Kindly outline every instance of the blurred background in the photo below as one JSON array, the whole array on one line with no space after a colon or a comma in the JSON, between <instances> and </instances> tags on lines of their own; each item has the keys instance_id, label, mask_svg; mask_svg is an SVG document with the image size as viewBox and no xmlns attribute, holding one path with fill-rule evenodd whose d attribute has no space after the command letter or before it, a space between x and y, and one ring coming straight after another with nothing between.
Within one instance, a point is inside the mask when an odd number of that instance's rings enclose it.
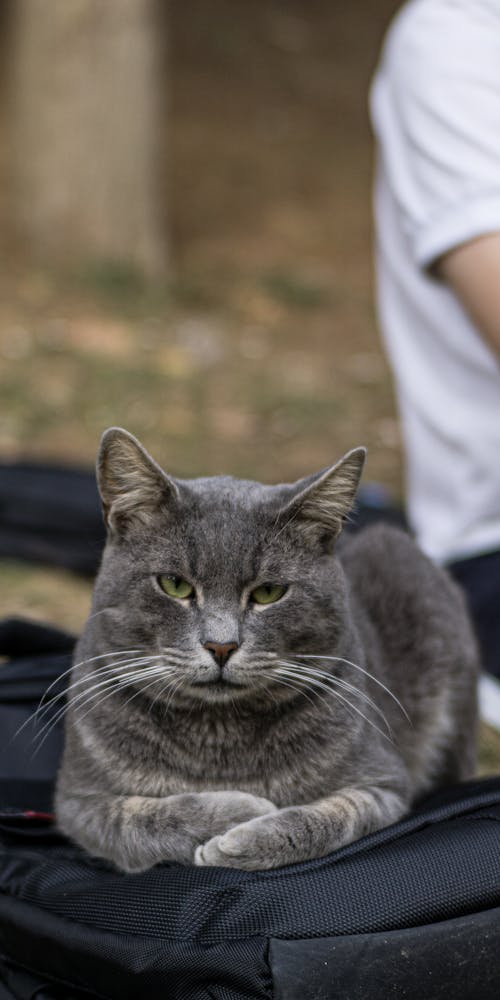
<instances>
[{"instance_id":1,"label":"blurred background","mask_svg":"<svg viewBox=\"0 0 500 1000\"><path fill-rule=\"evenodd\" d=\"M397 0L359 0L349 5L323 0L148 0L35 0L1 0L2 138L0 317L0 460L27 458L92 466L101 432L108 424L121 424L137 435L165 467L179 476L226 473L273 482L301 477L336 460L347 449L363 442L370 449L367 475L400 494L400 444L390 381L376 327L373 302L371 197L372 149L366 98L383 33ZM4 563L0 586L3 613L22 611L78 630L88 610L89 584L62 572Z\"/></svg>"}]
</instances>

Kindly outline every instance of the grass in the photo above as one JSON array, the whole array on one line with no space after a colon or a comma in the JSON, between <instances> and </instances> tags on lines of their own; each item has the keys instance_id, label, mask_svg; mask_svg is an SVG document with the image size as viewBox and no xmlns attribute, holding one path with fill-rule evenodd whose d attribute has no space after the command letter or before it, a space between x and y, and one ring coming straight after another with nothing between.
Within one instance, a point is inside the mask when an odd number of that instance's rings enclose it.
<instances>
[{"instance_id":1,"label":"grass","mask_svg":"<svg viewBox=\"0 0 500 1000\"><path fill-rule=\"evenodd\" d=\"M295 274L283 272L272 272L262 277L261 281L263 289L280 303L305 310L311 310L330 303L330 291L324 287L309 282Z\"/></svg>"},{"instance_id":2,"label":"grass","mask_svg":"<svg viewBox=\"0 0 500 1000\"><path fill-rule=\"evenodd\" d=\"M490 774L498 774L500 771L500 731L487 724L483 723L480 728L479 752L478 773L483 776Z\"/></svg>"},{"instance_id":3,"label":"grass","mask_svg":"<svg viewBox=\"0 0 500 1000\"><path fill-rule=\"evenodd\" d=\"M2 563L0 578L0 603L3 617L20 616L51 624L76 634L80 632L89 612L92 587L91 582L59 569L33 566L5 559Z\"/></svg>"}]
</instances>

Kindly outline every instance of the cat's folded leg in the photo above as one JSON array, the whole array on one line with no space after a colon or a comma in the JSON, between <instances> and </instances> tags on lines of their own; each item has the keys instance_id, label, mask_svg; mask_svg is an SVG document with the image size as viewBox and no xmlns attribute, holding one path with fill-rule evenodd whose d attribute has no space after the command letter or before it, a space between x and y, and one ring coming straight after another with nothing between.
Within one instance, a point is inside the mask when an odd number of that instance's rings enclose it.
<instances>
[{"instance_id":1,"label":"cat's folded leg","mask_svg":"<svg viewBox=\"0 0 500 1000\"><path fill-rule=\"evenodd\" d=\"M229 790L193 793L182 793L160 798L99 793L65 794L59 790L56 805L58 827L67 835L90 853L113 862L119 868L128 872L143 871L163 861L193 862L195 848L208 839L252 818L275 811L276 807L268 800L249 793Z\"/></svg>"},{"instance_id":2,"label":"cat's folded leg","mask_svg":"<svg viewBox=\"0 0 500 1000\"><path fill-rule=\"evenodd\" d=\"M212 837L208 842L198 847L195 853L195 864L257 870L279 867L323 856L367 834L397 821L407 811L408 803L400 790L372 786L368 787L346 787L334 794L307 805L286 807L270 815L265 815L238 825L224 834Z\"/></svg>"}]
</instances>

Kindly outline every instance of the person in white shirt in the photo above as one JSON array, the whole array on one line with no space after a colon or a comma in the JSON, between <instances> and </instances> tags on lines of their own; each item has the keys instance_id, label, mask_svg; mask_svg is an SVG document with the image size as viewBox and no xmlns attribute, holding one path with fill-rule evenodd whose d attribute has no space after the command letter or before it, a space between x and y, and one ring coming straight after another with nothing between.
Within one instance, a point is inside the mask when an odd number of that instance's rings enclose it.
<instances>
[{"instance_id":1,"label":"person in white shirt","mask_svg":"<svg viewBox=\"0 0 500 1000\"><path fill-rule=\"evenodd\" d=\"M409 0L390 26L371 91L371 112L378 148L375 200L379 321L394 372L406 450L408 518L419 542L431 558L450 567L467 591L488 671L500 676L500 0Z\"/></svg>"}]
</instances>

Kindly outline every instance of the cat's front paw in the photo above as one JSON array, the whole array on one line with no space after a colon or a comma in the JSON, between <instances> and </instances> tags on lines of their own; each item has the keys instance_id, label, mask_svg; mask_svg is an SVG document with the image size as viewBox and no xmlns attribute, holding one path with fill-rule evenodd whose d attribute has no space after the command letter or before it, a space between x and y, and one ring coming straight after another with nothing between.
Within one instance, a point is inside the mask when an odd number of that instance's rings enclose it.
<instances>
[{"instance_id":1,"label":"cat's front paw","mask_svg":"<svg viewBox=\"0 0 500 1000\"><path fill-rule=\"evenodd\" d=\"M289 863L285 842L273 813L240 824L222 834L215 836L195 850L195 865L229 867L250 870L260 870L274 868Z\"/></svg>"},{"instance_id":2,"label":"cat's front paw","mask_svg":"<svg viewBox=\"0 0 500 1000\"><path fill-rule=\"evenodd\" d=\"M200 807L206 832L203 841L209 834L220 835L233 828L238 824L243 824L255 818L277 811L277 807L268 799L246 792L235 790L216 790L197 793L193 801L195 805Z\"/></svg>"}]
</instances>

